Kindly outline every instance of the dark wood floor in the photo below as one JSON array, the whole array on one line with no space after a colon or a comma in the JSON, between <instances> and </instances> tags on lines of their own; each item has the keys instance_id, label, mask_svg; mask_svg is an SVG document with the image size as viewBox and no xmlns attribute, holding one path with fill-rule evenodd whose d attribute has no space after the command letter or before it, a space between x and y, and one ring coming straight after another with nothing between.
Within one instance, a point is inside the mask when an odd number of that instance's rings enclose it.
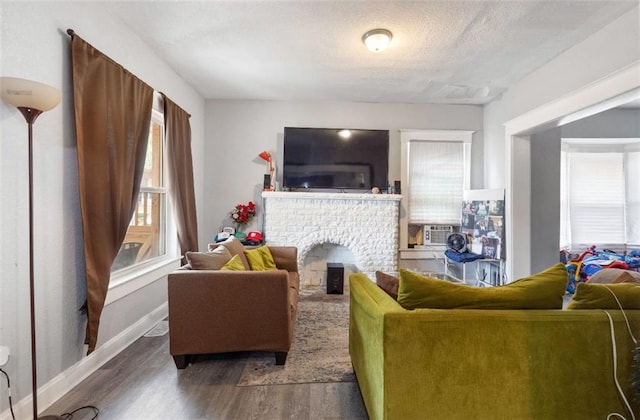
<instances>
[{"instance_id":1,"label":"dark wood floor","mask_svg":"<svg viewBox=\"0 0 640 420\"><path fill-rule=\"evenodd\" d=\"M86 405L96 406L100 411L98 419L186 419L367 419L366 411L356 382L317 384L302 384L236 387L247 358L248 354L230 354L202 357L184 370L177 370L168 351L168 335L160 337L142 337L55 403L44 414L64 414ZM93 418L93 410L85 409L74 414L73 420L87 420Z\"/></svg>"}]
</instances>

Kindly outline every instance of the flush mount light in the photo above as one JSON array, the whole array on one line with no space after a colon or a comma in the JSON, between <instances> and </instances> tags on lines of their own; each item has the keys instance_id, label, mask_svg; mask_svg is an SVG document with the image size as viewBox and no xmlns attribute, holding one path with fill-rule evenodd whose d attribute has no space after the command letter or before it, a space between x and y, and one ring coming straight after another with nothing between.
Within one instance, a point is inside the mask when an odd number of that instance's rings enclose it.
<instances>
[{"instance_id":1,"label":"flush mount light","mask_svg":"<svg viewBox=\"0 0 640 420\"><path fill-rule=\"evenodd\" d=\"M385 49L390 42L393 36L389 30L383 29L374 29L365 33L362 38L363 42L371 52L379 52Z\"/></svg>"}]
</instances>

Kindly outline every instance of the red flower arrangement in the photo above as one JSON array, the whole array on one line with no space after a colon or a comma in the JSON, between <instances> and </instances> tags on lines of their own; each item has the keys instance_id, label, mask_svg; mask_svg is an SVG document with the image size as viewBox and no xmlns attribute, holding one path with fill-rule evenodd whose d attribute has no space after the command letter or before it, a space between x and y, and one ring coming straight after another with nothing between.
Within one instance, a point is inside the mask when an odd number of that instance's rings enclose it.
<instances>
[{"instance_id":1,"label":"red flower arrangement","mask_svg":"<svg viewBox=\"0 0 640 420\"><path fill-rule=\"evenodd\" d=\"M256 215L256 205L250 200L246 205L242 204L237 204L234 208L230 213L230 217L232 218L233 222L237 224L238 226L245 225L250 222L252 218Z\"/></svg>"}]
</instances>

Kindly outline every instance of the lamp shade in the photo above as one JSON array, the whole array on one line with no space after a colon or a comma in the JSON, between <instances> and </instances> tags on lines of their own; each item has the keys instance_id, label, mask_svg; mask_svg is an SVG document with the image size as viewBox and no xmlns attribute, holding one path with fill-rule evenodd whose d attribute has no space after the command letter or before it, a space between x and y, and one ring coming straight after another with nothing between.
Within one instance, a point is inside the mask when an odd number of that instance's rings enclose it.
<instances>
[{"instance_id":1,"label":"lamp shade","mask_svg":"<svg viewBox=\"0 0 640 420\"><path fill-rule=\"evenodd\" d=\"M266 151L264 151L260 153L259 156L261 158L267 162L271 162L272 160L271 154Z\"/></svg>"},{"instance_id":2,"label":"lamp shade","mask_svg":"<svg viewBox=\"0 0 640 420\"><path fill-rule=\"evenodd\" d=\"M19 108L29 108L44 112L52 109L57 106L61 99L61 91L58 89L45 84L25 79L9 77L0 77L0 96L2 100L9 104Z\"/></svg>"},{"instance_id":3,"label":"lamp shade","mask_svg":"<svg viewBox=\"0 0 640 420\"><path fill-rule=\"evenodd\" d=\"M393 36L389 30L383 29L373 29L364 34L362 38L363 42L370 51L375 52L379 52L385 49L390 42Z\"/></svg>"}]
</instances>

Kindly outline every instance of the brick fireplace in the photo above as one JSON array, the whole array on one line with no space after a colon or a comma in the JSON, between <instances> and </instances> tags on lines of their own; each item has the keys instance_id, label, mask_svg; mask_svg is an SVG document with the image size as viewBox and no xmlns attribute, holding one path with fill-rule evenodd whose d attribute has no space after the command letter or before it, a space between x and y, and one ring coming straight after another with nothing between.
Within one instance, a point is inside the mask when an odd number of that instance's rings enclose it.
<instances>
[{"instance_id":1,"label":"brick fireplace","mask_svg":"<svg viewBox=\"0 0 640 420\"><path fill-rule=\"evenodd\" d=\"M280 192L264 192L262 195L264 203L264 231L266 243L276 245L290 245L298 247L298 263L302 286L321 286L317 276L313 275L314 266L318 265L317 261L309 261L308 256L313 258L313 248L331 245L347 248L355 258L355 271L366 272L372 279L376 270L391 272L398 271L398 261L399 203L401 199L401 195L333 193Z\"/></svg>"}]
</instances>

